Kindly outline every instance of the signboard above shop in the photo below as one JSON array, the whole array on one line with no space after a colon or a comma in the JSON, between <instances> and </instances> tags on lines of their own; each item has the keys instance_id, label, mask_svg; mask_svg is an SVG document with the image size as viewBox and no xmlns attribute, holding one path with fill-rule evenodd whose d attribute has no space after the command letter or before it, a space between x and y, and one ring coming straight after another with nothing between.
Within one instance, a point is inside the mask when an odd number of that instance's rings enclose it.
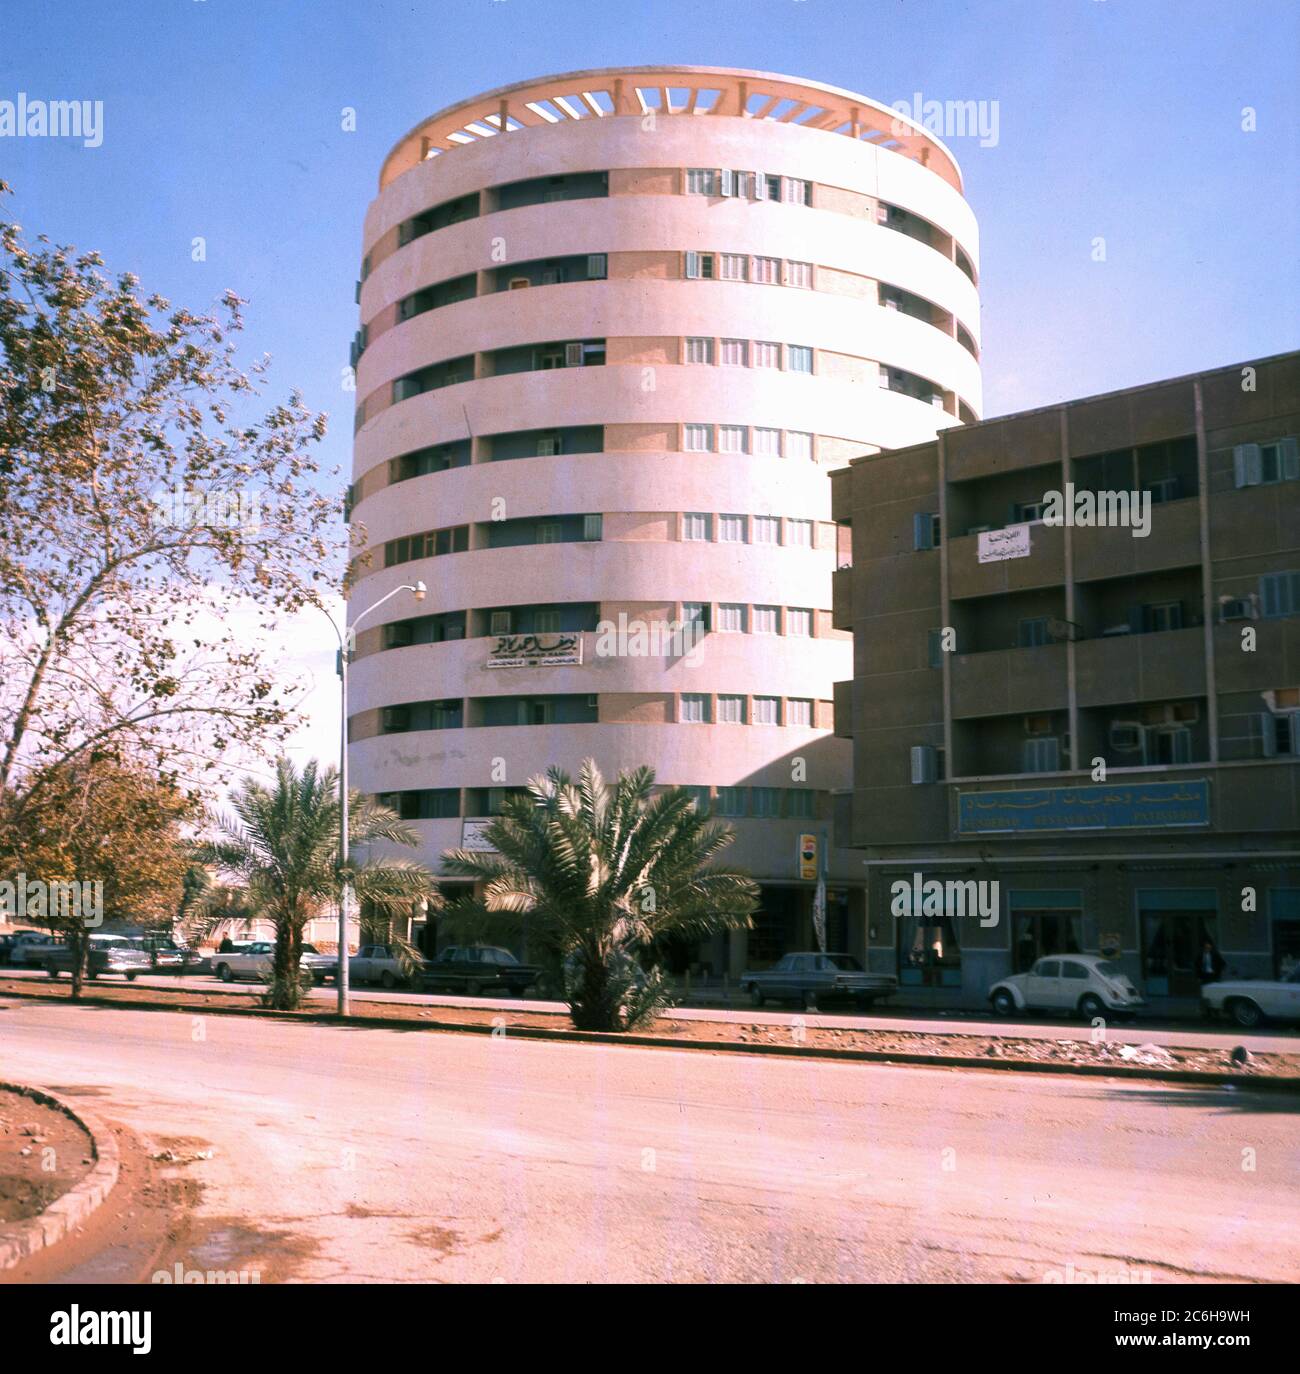
<instances>
[{"instance_id":1,"label":"signboard above shop","mask_svg":"<svg viewBox=\"0 0 1300 1374\"><path fill-rule=\"evenodd\" d=\"M958 797L958 834L982 834L1209 826L1210 820L1209 780L1202 779L1177 782L1122 783L1087 786L963 792Z\"/></svg>"},{"instance_id":2,"label":"signboard above shop","mask_svg":"<svg viewBox=\"0 0 1300 1374\"><path fill-rule=\"evenodd\" d=\"M495 636L486 664L487 668L505 668L574 665L582 664L582 634L576 632L547 635L543 634L516 634Z\"/></svg>"},{"instance_id":3,"label":"signboard above shop","mask_svg":"<svg viewBox=\"0 0 1300 1374\"><path fill-rule=\"evenodd\" d=\"M1030 538L1030 524L1018 524L1001 529L983 531L978 534L977 556L979 564L1028 557L1031 551Z\"/></svg>"}]
</instances>

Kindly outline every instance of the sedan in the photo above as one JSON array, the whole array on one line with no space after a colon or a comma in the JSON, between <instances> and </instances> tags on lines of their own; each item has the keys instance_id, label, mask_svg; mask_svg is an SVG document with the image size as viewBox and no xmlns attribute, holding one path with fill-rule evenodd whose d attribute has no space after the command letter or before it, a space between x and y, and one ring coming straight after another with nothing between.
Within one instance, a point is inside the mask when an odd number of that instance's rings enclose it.
<instances>
[{"instance_id":1,"label":"sedan","mask_svg":"<svg viewBox=\"0 0 1300 1374\"><path fill-rule=\"evenodd\" d=\"M1209 983L1202 987L1202 1007L1208 1016L1225 1014L1240 1027L1247 1029L1258 1027L1267 1019L1300 1021L1300 965L1296 965L1284 978L1277 980L1233 980Z\"/></svg>"}]
</instances>

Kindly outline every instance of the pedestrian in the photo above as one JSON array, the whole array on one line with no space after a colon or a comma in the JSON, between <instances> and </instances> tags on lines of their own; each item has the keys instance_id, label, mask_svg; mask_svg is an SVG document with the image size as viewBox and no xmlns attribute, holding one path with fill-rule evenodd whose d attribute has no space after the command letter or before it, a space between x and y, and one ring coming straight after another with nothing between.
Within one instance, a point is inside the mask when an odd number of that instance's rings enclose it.
<instances>
[{"instance_id":1,"label":"pedestrian","mask_svg":"<svg viewBox=\"0 0 1300 1374\"><path fill-rule=\"evenodd\" d=\"M1197 962L1197 975L1202 986L1217 981L1225 968L1225 961L1208 936L1203 942L1202 950Z\"/></svg>"},{"instance_id":2,"label":"pedestrian","mask_svg":"<svg viewBox=\"0 0 1300 1374\"><path fill-rule=\"evenodd\" d=\"M229 935L225 935L221 941L218 950L219 953L228 953L233 951L234 945Z\"/></svg>"}]
</instances>

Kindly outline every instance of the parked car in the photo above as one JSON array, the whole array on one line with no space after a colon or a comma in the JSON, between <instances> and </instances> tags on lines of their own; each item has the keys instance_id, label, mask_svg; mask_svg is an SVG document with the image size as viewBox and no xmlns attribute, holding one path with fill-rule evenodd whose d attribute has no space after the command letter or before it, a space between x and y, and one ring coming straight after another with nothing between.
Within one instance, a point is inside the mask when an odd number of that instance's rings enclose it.
<instances>
[{"instance_id":1,"label":"parked car","mask_svg":"<svg viewBox=\"0 0 1300 1374\"><path fill-rule=\"evenodd\" d=\"M897 976L867 972L853 956L843 953L796 952L786 954L771 969L745 972L741 977L741 989L749 995L752 1006L761 1007L767 1001L796 1001L806 1007L839 1000L852 1000L860 1010L868 1010L877 998L889 996L897 990Z\"/></svg>"},{"instance_id":2,"label":"parked car","mask_svg":"<svg viewBox=\"0 0 1300 1374\"><path fill-rule=\"evenodd\" d=\"M1145 1002L1118 962L1098 955L1050 955L1037 960L1029 971L1000 980L991 987L989 996L994 1012L1002 1016L1029 1010L1074 1013L1089 1019L1104 1014L1128 1014L1143 1006Z\"/></svg>"},{"instance_id":3,"label":"parked car","mask_svg":"<svg viewBox=\"0 0 1300 1374\"><path fill-rule=\"evenodd\" d=\"M1232 980L1209 983L1202 987L1202 1007L1208 1016L1225 1014L1239 1026L1249 1029L1259 1026L1266 1020L1300 1020L1300 965L1296 965L1284 978L1275 980Z\"/></svg>"},{"instance_id":4,"label":"parked car","mask_svg":"<svg viewBox=\"0 0 1300 1374\"><path fill-rule=\"evenodd\" d=\"M273 965L275 943L268 941L255 941L235 946L232 950L214 955L212 961L213 972L225 983L241 979L259 979L270 975ZM299 967L318 985L337 973L337 958L319 953L312 945L303 943Z\"/></svg>"},{"instance_id":5,"label":"parked car","mask_svg":"<svg viewBox=\"0 0 1300 1374\"><path fill-rule=\"evenodd\" d=\"M0 967L6 966L9 962L11 949L18 937L13 933L7 933L0 936Z\"/></svg>"},{"instance_id":6,"label":"parked car","mask_svg":"<svg viewBox=\"0 0 1300 1374\"><path fill-rule=\"evenodd\" d=\"M448 947L425 965L421 979L426 989L459 991L475 997L484 991L504 989L521 996L535 981L542 970L537 966L521 963L510 951L497 947L473 945Z\"/></svg>"},{"instance_id":7,"label":"parked car","mask_svg":"<svg viewBox=\"0 0 1300 1374\"><path fill-rule=\"evenodd\" d=\"M355 985L379 983L385 988L390 989L411 981L404 972L394 950L386 944L369 944L360 946L357 954L349 959L349 981Z\"/></svg>"},{"instance_id":8,"label":"parked car","mask_svg":"<svg viewBox=\"0 0 1300 1374\"><path fill-rule=\"evenodd\" d=\"M45 952L57 942L51 934L33 931L21 931L12 937L12 943L9 947L9 965L15 967L39 967L43 964Z\"/></svg>"},{"instance_id":9,"label":"parked car","mask_svg":"<svg viewBox=\"0 0 1300 1374\"><path fill-rule=\"evenodd\" d=\"M151 966L155 971L174 972L182 971L187 963L194 964L198 962L198 957L182 947L170 936L152 933L128 937L132 943L149 956Z\"/></svg>"},{"instance_id":10,"label":"parked car","mask_svg":"<svg viewBox=\"0 0 1300 1374\"><path fill-rule=\"evenodd\" d=\"M87 979L92 980L104 975L120 975L131 981L141 974L150 972L149 955L124 936L92 935L89 938L86 972ZM46 972L55 980L63 972L72 973L74 953L69 945L59 943L45 947L43 961Z\"/></svg>"}]
</instances>

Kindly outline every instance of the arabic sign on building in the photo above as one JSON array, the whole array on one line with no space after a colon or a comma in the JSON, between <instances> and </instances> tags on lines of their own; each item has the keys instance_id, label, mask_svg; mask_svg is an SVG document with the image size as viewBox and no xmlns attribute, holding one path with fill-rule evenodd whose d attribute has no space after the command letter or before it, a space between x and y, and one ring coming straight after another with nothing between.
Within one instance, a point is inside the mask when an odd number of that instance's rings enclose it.
<instances>
[{"instance_id":1,"label":"arabic sign on building","mask_svg":"<svg viewBox=\"0 0 1300 1374\"><path fill-rule=\"evenodd\" d=\"M961 793L958 799L958 834L1052 831L1106 830L1139 828L1204 826L1210 824L1209 781L1204 779L1179 782L1132 783Z\"/></svg>"},{"instance_id":2,"label":"arabic sign on building","mask_svg":"<svg viewBox=\"0 0 1300 1374\"><path fill-rule=\"evenodd\" d=\"M490 668L503 668L572 665L582 664L582 634L576 632L551 635L519 634L496 636L486 666Z\"/></svg>"},{"instance_id":3,"label":"arabic sign on building","mask_svg":"<svg viewBox=\"0 0 1300 1374\"><path fill-rule=\"evenodd\" d=\"M463 819L462 825L461 848L477 852L496 852L493 846L487 841L484 832L491 823L490 819Z\"/></svg>"},{"instance_id":4,"label":"arabic sign on building","mask_svg":"<svg viewBox=\"0 0 1300 1374\"><path fill-rule=\"evenodd\" d=\"M798 863L799 877L805 880L815 880L818 876L818 841L816 836L812 834L800 834L798 841L797 859Z\"/></svg>"},{"instance_id":5,"label":"arabic sign on building","mask_svg":"<svg viewBox=\"0 0 1300 1374\"><path fill-rule=\"evenodd\" d=\"M1016 524L1003 529L984 531L978 535L977 555L979 564L1025 557L1030 554L1030 526L1026 524Z\"/></svg>"}]
</instances>

